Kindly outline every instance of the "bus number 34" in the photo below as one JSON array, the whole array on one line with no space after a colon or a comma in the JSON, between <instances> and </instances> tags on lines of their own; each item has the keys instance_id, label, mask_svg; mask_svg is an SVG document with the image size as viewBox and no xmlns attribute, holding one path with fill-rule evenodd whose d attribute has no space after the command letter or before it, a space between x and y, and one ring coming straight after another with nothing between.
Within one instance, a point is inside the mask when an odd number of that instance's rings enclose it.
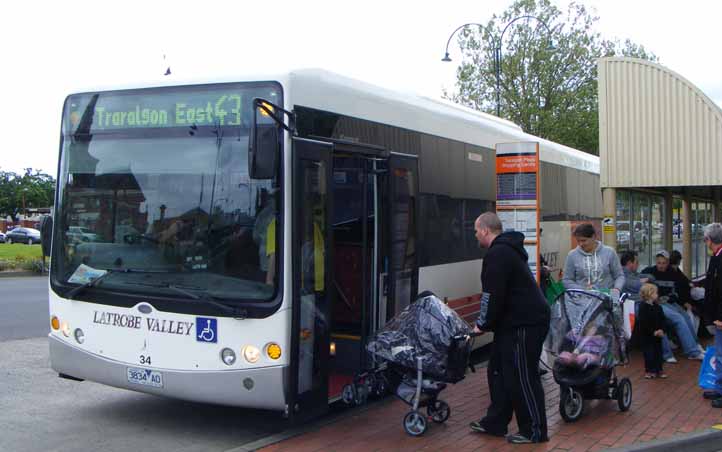
<instances>
[{"instance_id":1,"label":"bus number 34","mask_svg":"<svg viewBox=\"0 0 722 452\"><path fill-rule=\"evenodd\" d=\"M141 365L151 365L151 356L149 355L140 355L139 360Z\"/></svg>"}]
</instances>

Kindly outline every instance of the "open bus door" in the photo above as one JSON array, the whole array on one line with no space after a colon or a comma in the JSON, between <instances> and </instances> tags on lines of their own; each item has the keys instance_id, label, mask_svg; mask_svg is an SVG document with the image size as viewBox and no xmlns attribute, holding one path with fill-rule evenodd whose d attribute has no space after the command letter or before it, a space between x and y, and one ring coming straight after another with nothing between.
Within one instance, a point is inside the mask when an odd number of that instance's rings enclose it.
<instances>
[{"instance_id":1,"label":"open bus door","mask_svg":"<svg viewBox=\"0 0 722 452\"><path fill-rule=\"evenodd\" d=\"M292 209L292 255L293 285L291 348L291 368L289 402L289 417L294 423L324 414L328 408L328 382L331 312L332 267L331 262L331 218L332 194L331 185L333 144L314 140L293 138Z\"/></svg>"},{"instance_id":2,"label":"open bus door","mask_svg":"<svg viewBox=\"0 0 722 452\"><path fill-rule=\"evenodd\" d=\"M386 320L398 314L415 299L418 289L417 223L418 199L418 158L414 155L396 153L392 152L389 157L388 212L389 216L388 245L388 278L386 286L386 304L388 304Z\"/></svg>"}]
</instances>

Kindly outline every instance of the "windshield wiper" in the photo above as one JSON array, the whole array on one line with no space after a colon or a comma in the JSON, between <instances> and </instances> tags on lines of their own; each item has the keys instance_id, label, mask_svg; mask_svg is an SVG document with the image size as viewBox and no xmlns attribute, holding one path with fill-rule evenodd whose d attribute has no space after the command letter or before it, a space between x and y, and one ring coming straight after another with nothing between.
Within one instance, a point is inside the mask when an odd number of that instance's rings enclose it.
<instances>
[{"instance_id":1,"label":"windshield wiper","mask_svg":"<svg viewBox=\"0 0 722 452\"><path fill-rule=\"evenodd\" d=\"M106 273L88 282L78 286L69 291L65 296L69 299L74 299L75 296L89 288L97 286L101 281L111 274L120 273L168 273L168 271L160 270L148 270L128 268L120 269L109 268L107 269L103 269Z\"/></svg>"},{"instance_id":2,"label":"windshield wiper","mask_svg":"<svg viewBox=\"0 0 722 452\"><path fill-rule=\"evenodd\" d=\"M173 284L167 283L163 285L163 287L177 292L195 300L200 300L216 307L238 319L245 319L247 316L247 310L228 303L223 303L217 300L218 297L211 295L204 290L199 288L200 293L196 293Z\"/></svg>"},{"instance_id":3,"label":"windshield wiper","mask_svg":"<svg viewBox=\"0 0 722 452\"><path fill-rule=\"evenodd\" d=\"M159 288L168 289L174 291L191 299L209 304L231 315L237 319L243 319L247 318L247 310L231 304L218 301L218 297L208 294L204 289L199 287L191 289L187 289L183 287L167 282L154 283L148 282L128 282L128 284L140 285ZM193 292L198 290L200 293Z\"/></svg>"}]
</instances>

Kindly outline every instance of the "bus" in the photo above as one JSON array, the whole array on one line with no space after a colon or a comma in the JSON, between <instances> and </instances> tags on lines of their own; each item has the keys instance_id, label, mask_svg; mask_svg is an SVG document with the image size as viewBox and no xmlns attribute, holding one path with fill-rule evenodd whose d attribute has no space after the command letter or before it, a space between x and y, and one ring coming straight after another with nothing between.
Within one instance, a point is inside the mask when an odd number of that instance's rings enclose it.
<instances>
[{"instance_id":1,"label":"bus","mask_svg":"<svg viewBox=\"0 0 722 452\"><path fill-rule=\"evenodd\" d=\"M372 365L363 348L368 338L427 289L433 292L472 324L478 313L482 254L474 237L474 220L483 212L495 210L495 144L505 142L538 141L540 145L542 255L554 272L559 270L572 244L571 231L578 221L601 221L598 158L527 134L511 122L444 101L390 91L319 69L292 71L281 76L218 80L202 83L169 82L150 87L83 91L67 96L63 107L57 190L52 231L49 309L51 367L63 378L92 381L120 388L191 401L280 411L291 417L321 415L358 373ZM78 240L78 229L93 240Z\"/></svg>"}]
</instances>

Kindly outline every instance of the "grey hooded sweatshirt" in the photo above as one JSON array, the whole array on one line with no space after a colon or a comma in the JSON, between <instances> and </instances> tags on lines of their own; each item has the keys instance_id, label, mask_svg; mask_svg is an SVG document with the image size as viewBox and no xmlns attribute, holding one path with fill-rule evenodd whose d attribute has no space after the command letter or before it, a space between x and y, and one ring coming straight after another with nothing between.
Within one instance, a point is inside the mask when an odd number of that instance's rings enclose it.
<instances>
[{"instance_id":1,"label":"grey hooded sweatshirt","mask_svg":"<svg viewBox=\"0 0 722 452\"><path fill-rule=\"evenodd\" d=\"M595 289L610 289L615 288L621 291L625 283L625 278L619 258L613 248L604 245L598 241L594 252L587 253L578 246L568 254L565 264L564 273L562 281L565 289L586 289L590 286Z\"/></svg>"}]
</instances>

